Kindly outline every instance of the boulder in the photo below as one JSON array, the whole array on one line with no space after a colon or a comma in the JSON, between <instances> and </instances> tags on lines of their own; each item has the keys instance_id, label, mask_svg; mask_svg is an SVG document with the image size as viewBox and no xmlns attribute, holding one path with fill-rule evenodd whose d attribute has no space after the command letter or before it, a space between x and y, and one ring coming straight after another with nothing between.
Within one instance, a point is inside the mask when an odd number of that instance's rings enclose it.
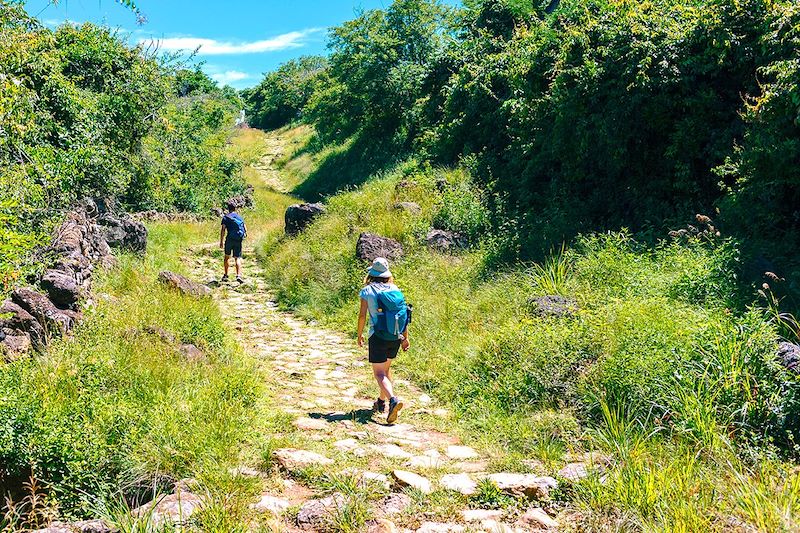
<instances>
[{"instance_id":1,"label":"boulder","mask_svg":"<svg viewBox=\"0 0 800 533\"><path fill-rule=\"evenodd\" d=\"M196 297L207 297L211 295L211 289L204 285L190 280L184 276L168 271L163 271L158 274L158 278L161 283L178 291L184 294Z\"/></svg>"},{"instance_id":2,"label":"boulder","mask_svg":"<svg viewBox=\"0 0 800 533\"><path fill-rule=\"evenodd\" d=\"M297 515L297 525L305 530L324 529L327 525L331 517L338 509L346 504L346 499L341 493L335 493L330 496L322 499L311 500L303 504Z\"/></svg>"},{"instance_id":3,"label":"boulder","mask_svg":"<svg viewBox=\"0 0 800 533\"><path fill-rule=\"evenodd\" d=\"M75 278L62 271L50 269L43 274L40 280L40 285L47 293L51 301L58 307L65 309L72 309L76 307L82 295L80 286L75 280Z\"/></svg>"},{"instance_id":4,"label":"boulder","mask_svg":"<svg viewBox=\"0 0 800 533\"><path fill-rule=\"evenodd\" d=\"M398 202L393 205L393 209L416 215L422 212L421 206L414 202L409 202Z\"/></svg>"},{"instance_id":5,"label":"boulder","mask_svg":"<svg viewBox=\"0 0 800 533\"><path fill-rule=\"evenodd\" d=\"M33 346L38 349L44 346L46 342L46 335L43 327L31 314L11 300L5 300L0 307L0 315L7 315L7 318L0 319L0 331L4 331L7 335L16 336L27 335Z\"/></svg>"},{"instance_id":6,"label":"boulder","mask_svg":"<svg viewBox=\"0 0 800 533\"><path fill-rule=\"evenodd\" d=\"M558 483L554 478L545 476L537 476L529 474L507 473L491 474L487 477L497 488L503 492L513 496L523 496L535 499L546 499L549 495L550 490L558 487Z\"/></svg>"},{"instance_id":7,"label":"boulder","mask_svg":"<svg viewBox=\"0 0 800 533\"><path fill-rule=\"evenodd\" d=\"M401 470L392 470L392 476L398 486L403 487L411 487L418 490L424 494L430 494L432 490L431 482L426 478L412 472Z\"/></svg>"},{"instance_id":8,"label":"boulder","mask_svg":"<svg viewBox=\"0 0 800 533\"><path fill-rule=\"evenodd\" d=\"M800 375L800 346L787 342L783 342L779 344L778 354L777 352L779 362L789 371Z\"/></svg>"},{"instance_id":9,"label":"boulder","mask_svg":"<svg viewBox=\"0 0 800 533\"><path fill-rule=\"evenodd\" d=\"M559 317L572 316L577 310L577 305L575 300L558 295L548 295L544 296L531 298L528 303L530 309L533 314L542 317Z\"/></svg>"},{"instance_id":10,"label":"boulder","mask_svg":"<svg viewBox=\"0 0 800 533\"><path fill-rule=\"evenodd\" d=\"M108 245L114 248L123 249L138 252L142 252L146 251L147 241L147 228L140 222L127 215L120 216L109 213L106 213L97 218L97 222L101 228L102 234Z\"/></svg>"},{"instance_id":11,"label":"boulder","mask_svg":"<svg viewBox=\"0 0 800 533\"><path fill-rule=\"evenodd\" d=\"M460 234L451 231L436 229L431 229L426 236L426 245L431 249L441 252L451 252L456 250L465 248L467 244L466 239Z\"/></svg>"},{"instance_id":12,"label":"boulder","mask_svg":"<svg viewBox=\"0 0 800 533\"><path fill-rule=\"evenodd\" d=\"M320 203L305 203L303 204L295 204L288 207L285 213L285 231L286 235L293 236L298 234L304 230L314 219L326 212L325 206Z\"/></svg>"},{"instance_id":13,"label":"boulder","mask_svg":"<svg viewBox=\"0 0 800 533\"><path fill-rule=\"evenodd\" d=\"M45 330L51 334L63 335L70 331L74 324L72 313L59 309L44 295L29 288L19 288L12 292L11 297L12 301L31 315L38 320Z\"/></svg>"},{"instance_id":14,"label":"boulder","mask_svg":"<svg viewBox=\"0 0 800 533\"><path fill-rule=\"evenodd\" d=\"M356 246L356 256L361 260L370 262L379 257L383 257L390 260L397 260L403 256L403 249L401 244L396 240L370 233L364 232L359 237Z\"/></svg>"}]
</instances>

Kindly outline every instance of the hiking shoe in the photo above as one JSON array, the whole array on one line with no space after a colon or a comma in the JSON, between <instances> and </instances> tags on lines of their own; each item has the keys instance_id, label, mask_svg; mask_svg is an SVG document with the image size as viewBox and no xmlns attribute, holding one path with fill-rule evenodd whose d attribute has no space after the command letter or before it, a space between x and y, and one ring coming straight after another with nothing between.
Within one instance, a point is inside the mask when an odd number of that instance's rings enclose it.
<instances>
[{"instance_id":1,"label":"hiking shoe","mask_svg":"<svg viewBox=\"0 0 800 533\"><path fill-rule=\"evenodd\" d=\"M236 280L239 284L243 284L244 283L244 279L242 277L238 276L237 276Z\"/></svg>"},{"instance_id":2,"label":"hiking shoe","mask_svg":"<svg viewBox=\"0 0 800 533\"><path fill-rule=\"evenodd\" d=\"M374 402L373 407L373 413L378 413L382 414L385 412L386 408L386 404L384 400L379 398Z\"/></svg>"},{"instance_id":3,"label":"hiking shoe","mask_svg":"<svg viewBox=\"0 0 800 533\"><path fill-rule=\"evenodd\" d=\"M227 274L225 276L224 274L220 281L221 282L228 282L229 280L229 278Z\"/></svg>"},{"instance_id":4,"label":"hiking shoe","mask_svg":"<svg viewBox=\"0 0 800 533\"><path fill-rule=\"evenodd\" d=\"M389 402L389 409L387 417L387 423L390 424L394 423L398 417L400 411L403 407L403 403L400 399L396 397L392 397Z\"/></svg>"}]
</instances>

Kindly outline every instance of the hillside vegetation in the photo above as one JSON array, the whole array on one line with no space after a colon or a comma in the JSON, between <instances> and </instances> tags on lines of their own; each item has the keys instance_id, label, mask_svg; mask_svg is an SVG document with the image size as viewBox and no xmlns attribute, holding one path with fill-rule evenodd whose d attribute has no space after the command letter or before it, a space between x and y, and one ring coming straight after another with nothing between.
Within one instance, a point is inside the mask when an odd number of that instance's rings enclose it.
<instances>
[{"instance_id":1,"label":"hillside vegetation","mask_svg":"<svg viewBox=\"0 0 800 533\"><path fill-rule=\"evenodd\" d=\"M564 0L548 15L534 3L509 0L474 0L455 10L433 0L398 0L383 10L368 11L330 31L328 59L287 64L244 95L260 126L275 127L278 116L314 124L318 139L306 149L315 153L339 146L295 191L311 200L361 182L412 153L436 164L466 164L489 210L495 234L502 235L505 258L539 259L555 245L582 232L625 227L658 236L699 212L711 216L726 235L746 238L744 252L752 277L771 267L797 291L798 224L800 149L797 115L800 11L792 1L660 0L646 2L619 0Z\"/></svg>"},{"instance_id":2,"label":"hillside vegetation","mask_svg":"<svg viewBox=\"0 0 800 533\"><path fill-rule=\"evenodd\" d=\"M28 252L46 241L65 209L83 197L110 198L133 210L187 211L205 213L223 199L244 190L239 161L226 155L223 150L233 116L240 104L233 90L223 90L201 72L183 68L177 60L160 59L143 47L129 47L126 36L89 24L80 26L64 25L52 31L26 15L19 3L0 1L0 165L4 169L0 175L0 292L5 292L31 268Z\"/></svg>"},{"instance_id":3,"label":"hillside vegetation","mask_svg":"<svg viewBox=\"0 0 800 533\"><path fill-rule=\"evenodd\" d=\"M800 476L795 465L800 434L800 382L794 365L778 356L779 344L799 341L791 294L797 290L798 109L797 70L799 10L790 2L564 1L550 14L519 1L485 0L454 11L433 0L398 0L383 10L369 11L331 31L329 59L289 64L243 96L262 116L310 125L277 133L295 139L296 150L277 162L287 183L306 200L324 199L328 211L294 239L266 236L258 250L281 303L309 318L353 333L364 264L354 256L356 238L365 230L399 240L405 253L391 268L415 309L411 352L398 359L401 370L457 411L461 430L495 453L495 463L524 472L535 471L530 459L556 465L575 450L601 450L615 458L606 475L586 479L561 495L566 506L581 510L580 524L590 530L741 531L795 531L800 513ZM425 245L430 228L454 232L465 245L444 254ZM552 314L541 302L566 301L566 308Z\"/></svg>"}]
</instances>

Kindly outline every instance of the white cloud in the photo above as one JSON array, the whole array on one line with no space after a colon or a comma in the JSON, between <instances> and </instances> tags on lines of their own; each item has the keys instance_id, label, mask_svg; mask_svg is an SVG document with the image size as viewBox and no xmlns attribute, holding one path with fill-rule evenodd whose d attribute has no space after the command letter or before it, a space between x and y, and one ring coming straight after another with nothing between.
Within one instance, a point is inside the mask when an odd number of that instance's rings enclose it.
<instances>
[{"instance_id":1,"label":"white cloud","mask_svg":"<svg viewBox=\"0 0 800 533\"><path fill-rule=\"evenodd\" d=\"M211 74L210 77L222 85L226 85L233 84L236 82L246 80L252 77L250 74L244 72L232 70Z\"/></svg>"},{"instance_id":2,"label":"white cloud","mask_svg":"<svg viewBox=\"0 0 800 533\"><path fill-rule=\"evenodd\" d=\"M198 55L225 55L263 53L301 47L305 45L305 38L312 34L321 31L316 28L291 32L268 39L257 41L236 43L219 41L212 39L193 37L178 37L159 39L140 39L140 43L147 45L152 44L165 51L193 51L198 48Z\"/></svg>"}]
</instances>

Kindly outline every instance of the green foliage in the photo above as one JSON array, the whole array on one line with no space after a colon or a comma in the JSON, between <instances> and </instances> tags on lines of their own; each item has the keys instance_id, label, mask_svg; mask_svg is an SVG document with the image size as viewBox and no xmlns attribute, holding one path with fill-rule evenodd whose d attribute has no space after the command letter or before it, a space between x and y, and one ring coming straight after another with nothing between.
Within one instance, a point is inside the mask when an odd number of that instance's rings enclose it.
<instances>
[{"instance_id":1,"label":"green foliage","mask_svg":"<svg viewBox=\"0 0 800 533\"><path fill-rule=\"evenodd\" d=\"M315 56L306 56L283 64L275 71L267 74L259 85L242 93L247 106L249 122L252 127L267 129L274 129L299 119L313 94L321 87L325 80L327 65L327 59Z\"/></svg>"},{"instance_id":2,"label":"green foliage","mask_svg":"<svg viewBox=\"0 0 800 533\"><path fill-rule=\"evenodd\" d=\"M563 2L548 15L555 2L504 0L475 0L452 12L433 0L399 0L381 10L368 11L330 31L330 62L309 96L305 80L279 90L280 101L301 90L305 106L298 114L315 125L322 146L335 142L341 151L330 168L320 167L316 178L296 191L312 199L360 182L409 154L448 164L470 157L485 201L490 204L497 249L490 262L541 258L552 246L588 229L655 229L718 204L728 232L781 244L769 249L785 269L798 262L791 252L800 238L797 222L799 153L798 134L798 8L790 1L659 0L645 3L622 0L586 0ZM250 106L264 105L269 99L253 92Z\"/></svg>"},{"instance_id":3,"label":"green foliage","mask_svg":"<svg viewBox=\"0 0 800 533\"><path fill-rule=\"evenodd\" d=\"M132 47L112 30L90 24L78 26L66 24L51 32L26 14L18 2L0 1L0 209L3 220L3 243L0 252L0 274L4 291L19 275L29 249L45 240L65 209L82 197L112 197L123 201L129 208L203 212L226 196L242 192L244 187L237 162L223 154L225 138L238 107L238 97L219 90L214 82L198 70L178 69L172 64L158 60L139 47Z\"/></svg>"}]
</instances>

